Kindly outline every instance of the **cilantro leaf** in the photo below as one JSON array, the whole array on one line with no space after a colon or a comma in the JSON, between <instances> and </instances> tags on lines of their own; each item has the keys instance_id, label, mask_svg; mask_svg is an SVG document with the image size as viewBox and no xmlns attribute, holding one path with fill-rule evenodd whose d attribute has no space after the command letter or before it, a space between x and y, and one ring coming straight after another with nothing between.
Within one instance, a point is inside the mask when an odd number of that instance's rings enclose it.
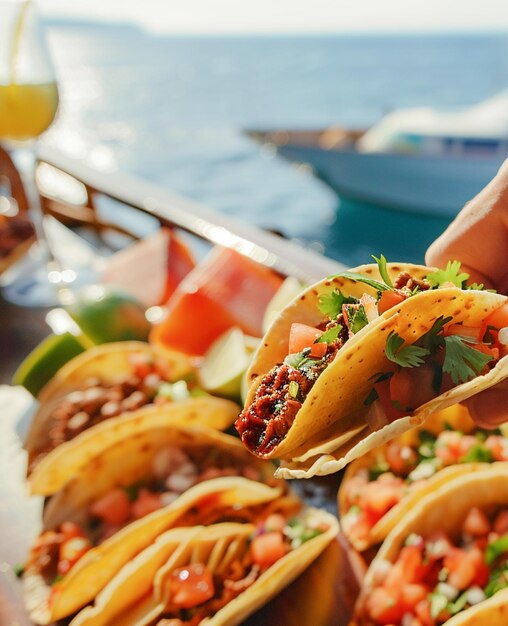
<instances>
[{"instance_id":1,"label":"cilantro leaf","mask_svg":"<svg viewBox=\"0 0 508 626\"><path fill-rule=\"evenodd\" d=\"M353 297L346 297L340 290L336 289L334 291L328 294L323 294L319 296L318 303L318 308L321 313L332 319L336 319L339 314L341 313L343 305L349 303L358 303L357 299Z\"/></svg>"},{"instance_id":2,"label":"cilantro leaf","mask_svg":"<svg viewBox=\"0 0 508 626\"><path fill-rule=\"evenodd\" d=\"M372 287L377 291L384 291L393 289L385 284L358 273L346 271L338 274L334 275L334 277L340 277L359 282L366 284Z\"/></svg>"},{"instance_id":3,"label":"cilantro leaf","mask_svg":"<svg viewBox=\"0 0 508 626\"><path fill-rule=\"evenodd\" d=\"M333 327L324 332L316 341L315 343L322 343L320 342L330 343L334 342L338 337L343 328L343 326L339 324L339 325Z\"/></svg>"},{"instance_id":4,"label":"cilantro leaf","mask_svg":"<svg viewBox=\"0 0 508 626\"><path fill-rule=\"evenodd\" d=\"M433 288L439 287L448 282L452 283L457 287L461 288L470 275L464 272L460 273L461 262L457 261L449 261L446 266L445 270L438 270L427 275L427 279Z\"/></svg>"},{"instance_id":5,"label":"cilantro leaf","mask_svg":"<svg viewBox=\"0 0 508 626\"><path fill-rule=\"evenodd\" d=\"M415 345L416 344L403 346L405 342L403 338L395 332L393 330L388 336L385 349L385 353L388 359L403 367L416 367L423 364L423 357L424 357L430 354L429 350L423 347Z\"/></svg>"},{"instance_id":6,"label":"cilantro leaf","mask_svg":"<svg viewBox=\"0 0 508 626\"><path fill-rule=\"evenodd\" d=\"M345 305L345 313L347 317L348 329L350 334L355 334L358 332L368 324L368 320L365 309L362 305Z\"/></svg>"},{"instance_id":7,"label":"cilantro leaf","mask_svg":"<svg viewBox=\"0 0 508 626\"><path fill-rule=\"evenodd\" d=\"M445 358L443 364L443 372L449 373L454 384L464 383L476 377L493 358L467 345L472 342L470 338L464 337L457 335L452 335L444 338L445 344Z\"/></svg>"},{"instance_id":8,"label":"cilantro leaf","mask_svg":"<svg viewBox=\"0 0 508 626\"><path fill-rule=\"evenodd\" d=\"M440 315L434 322L431 328L415 342L418 345L429 350L431 353L436 351L443 343L444 338L438 335L443 329L446 324L452 320L452 316L445 317Z\"/></svg>"},{"instance_id":9,"label":"cilantro leaf","mask_svg":"<svg viewBox=\"0 0 508 626\"><path fill-rule=\"evenodd\" d=\"M376 262L378 266L379 272L384 282L389 288L394 289L393 284L388 273L387 266L387 262L385 257L381 254L379 258L373 255L371 255Z\"/></svg>"},{"instance_id":10,"label":"cilantro leaf","mask_svg":"<svg viewBox=\"0 0 508 626\"><path fill-rule=\"evenodd\" d=\"M459 460L464 463L475 462L491 463L494 459L493 460L492 452L484 446L479 442L473 445L465 455Z\"/></svg>"},{"instance_id":11,"label":"cilantro leaf","mask_svg":"<svg viewBox=\"0 0 508 626\"><path fill-rule=\"evenodd\" d=\"M500 556L508 551L508 534L501 537L495 541L488 544L485 555L485 560L488 565L491 565Z\"/></svg>"}]
</instances>

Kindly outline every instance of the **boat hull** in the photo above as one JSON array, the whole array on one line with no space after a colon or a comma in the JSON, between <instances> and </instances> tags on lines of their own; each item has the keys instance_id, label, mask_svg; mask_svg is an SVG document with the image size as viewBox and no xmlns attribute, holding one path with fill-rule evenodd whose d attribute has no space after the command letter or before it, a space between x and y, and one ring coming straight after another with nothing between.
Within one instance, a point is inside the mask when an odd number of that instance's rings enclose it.
<instances>
[{"instance_id":1,"label":"boat hull","mask_svg":"<svg viewBox=\"0 0 508 626\"><path fill-rule=\"evenodd\" d=\"M316 175L329 185L342 197L385 207L443 217L452 217L491 180L503 162L503 158L469 157L438 157L375 153L367 154L351 150L328 150L289 143L278 147L278 153L292 161L311 164Z\"/></svg>"}]
</instances>

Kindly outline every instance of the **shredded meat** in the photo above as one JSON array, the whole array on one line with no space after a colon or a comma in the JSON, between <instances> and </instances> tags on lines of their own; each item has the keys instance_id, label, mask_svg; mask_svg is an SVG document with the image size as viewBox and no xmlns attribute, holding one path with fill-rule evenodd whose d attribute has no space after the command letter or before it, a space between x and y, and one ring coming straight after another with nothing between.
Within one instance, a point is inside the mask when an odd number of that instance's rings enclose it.
<instances>
[{"instance_id":1,"label":"shredded meat","mask_svg":"<svg viewBox=\"0 0 508 626\"><path fill-rule=\"evenodd\" d=\"M425 279L418 279L413 277L407 272L402 272L397 278L393 286L397 289L406 289L411 291L417 288L421 291L429 290L431 287L430 283Z\"/></svg>"},{"instance_id":2,"label":"shredded meat","mask_svg":"<svg viewBox=\"0 0 508 626\"><path fill-rule=\"evenodd\" d=\"M58 574L58 566L60 546L63 540L63 536L59 533L51 531L46 531L39 539L36 545L32 548L27 565L27 569L33 570L43 578L47 584L51 585L54 581Z\"/></svg>"},{"instance_id":3,"label":"shredded meat","mask_svg":"<svg viewBox=\"0 0 508 626\"><path fill-rule=\"evenodd\" d=\"M236 421L235 426L242 439L243 443L250 449L262 454L270 452L279 442L283 440L293 423L297 413L309 392L322 372L334 358L338 350L343 344L343 338L339 337L336 341L328 345L327 352L323 359L312 361L301 371L285 363L277 365L264 376L257 390L253 403L244 409ZM298 385L298 393L296 397L290 396L290 384L294 380Z\"/></svg>"}]
</instances>

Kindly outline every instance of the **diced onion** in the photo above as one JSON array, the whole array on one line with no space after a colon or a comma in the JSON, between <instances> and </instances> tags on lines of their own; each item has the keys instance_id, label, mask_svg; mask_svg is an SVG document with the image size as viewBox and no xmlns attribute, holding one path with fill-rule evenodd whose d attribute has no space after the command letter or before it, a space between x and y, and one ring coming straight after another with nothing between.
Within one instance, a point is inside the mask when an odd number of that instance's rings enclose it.
<instances>
[{"instance_id":1,"label":"diced onion","mask_svg":"<svg viewBox=\"0 0 508 626\"><path fill-rule=\"evenodd\" d=\"M446 597L450 601L455 600L459 594L459 590L451 585L444 582L440 582L437 586L437 591Z\"/></svg>"},{"instance_id":2,"label":"diced onion","mask_svg":"<svg viewBox=\"0 0 508 626\"><path fill-rule=\"evenodd\" d=\"M508 346L508 327L504 327L499 330L498 339L498 341L502 344Z\"/></svg>"},{"instance_id":3,"label":"diced onion","mask_svg":"<svg viewBox=\"0 0 508 626\"><path fill-rule=\"evenodd\" d=\"M485 600L486 596L483 590L478 586L473 586L468 590L466 598L467 598L467 602L471 605L477 604Z\"/></svg>"}]
</instances>

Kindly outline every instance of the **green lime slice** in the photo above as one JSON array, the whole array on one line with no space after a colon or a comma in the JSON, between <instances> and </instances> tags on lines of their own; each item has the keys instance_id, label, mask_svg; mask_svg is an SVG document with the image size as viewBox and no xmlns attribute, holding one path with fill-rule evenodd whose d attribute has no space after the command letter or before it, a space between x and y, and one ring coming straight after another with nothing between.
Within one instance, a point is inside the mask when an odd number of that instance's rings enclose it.
<instances>
[{"instance_id":1,"label":"green lime slice","mask_svg":"<svg viewBox=\"0 0 508 626\"><path fill-rule=\"evenodd\" d=\"M268 304L264 314L262 326L264 334L267 331L270 325L277 316L285 307L292 300L301 293L304 287L296 278L289 276L284 281Z\"/></svg>"},{"instance_id":2,"label":"green lime slice","mask_svg":"<svg viewBox=\"0 0 508 626\"><path fill-rule=\"evenodd\" d=\"M44 386L56 373L60 368L73 358L84 351L84 347L78 338L70 333L66 333L59 335L52 334L42 341L22 362L14 374L12 384L24 386L32 395L36 396Z\"/></svg>"},{"instance_id":3,"label":"green lime slice","mask_svg":"<svg viewBox=\"0 0 508 626\"><path fill-rule=\"evenodd\" d=\"M84 290L78 294L76 301L66 307L68 313L92 343L97 344L112 342L133 340L146 341L150 328L150 324L146 318L144 306L130 295L119 291L98 286L94 286Z\"/></svg>"},{"instance_id":4,"label":"green lime slice","mask_svg":"<svg viewBox=\"0 0 508 626\"><path fill-rule=\"evenodd\" d=\"M200 383L205 390L214 394L230 398L239 399L241 394L242 377L249 364L249 353L247 349L243 332L238 328L233 328L218 338L209 349L205 356L199 372Z\"/></svg>"}]
</instances>

